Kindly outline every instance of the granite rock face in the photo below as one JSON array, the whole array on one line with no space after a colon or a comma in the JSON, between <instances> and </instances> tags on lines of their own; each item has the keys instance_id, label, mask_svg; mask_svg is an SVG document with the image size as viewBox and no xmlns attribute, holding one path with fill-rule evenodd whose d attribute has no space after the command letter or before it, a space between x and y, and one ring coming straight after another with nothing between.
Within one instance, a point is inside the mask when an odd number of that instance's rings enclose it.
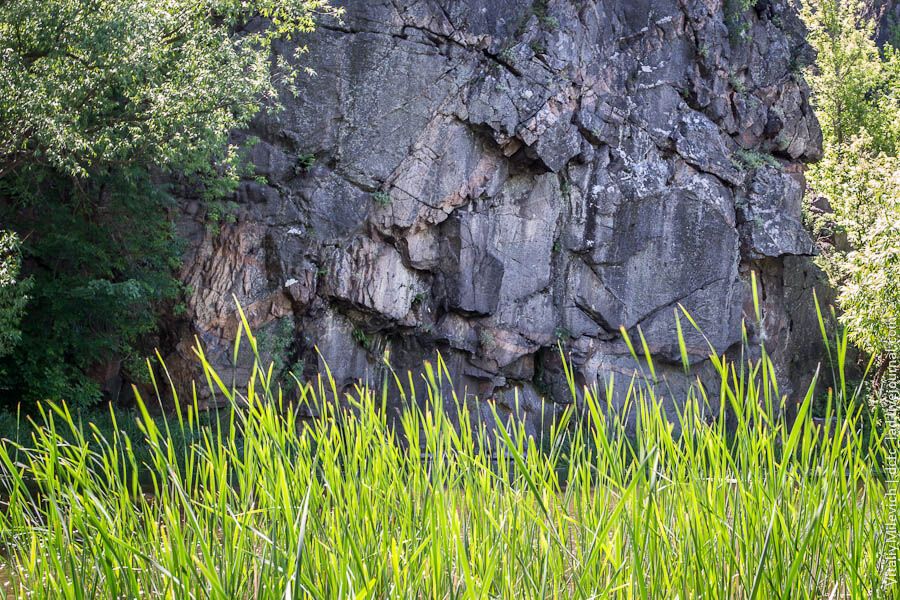
<instances>
[{"instance_id":1,"label":"granite rock face","mask_svg":"<svg viewBox=\"0 0 900 600\"><path fill-rule=\"evenodd\" d=\"M809 278L787 278L814 248L800 223L804 163L821 156L821 135L799 72L813 57L790 1L760 0L745 13L735 14L715 0L352 0L342 22L324 22L307 40L303 62L316 72L298 82L300 95L283 94L284 111L266 113L235 140L246 144L257 176L240 184L237 223L210 232L200 205L185 198L179 227L190 242L184 277L195 291L168 359L190 377L190 346L196 334L213 360L228 372L237 320L232 294L242 303L266 350L284 371L312 373L326 360L343 386L362 378L381 382L383 352L389 351L395 369L415 368L439 350L461 389L523 413L532 427L540 427L540 397L568 403L556 348L559 341L572 353L580 383L591 383L634 369L618 329L642 330L663 374L676 384L681 372L672 313L679 304L691 312L721 352L741 343L741 321L750 306L750 270L759 270L770 317L752 335L778 339L780 368L793 372L809 366L792 348L809 348L811 332L793 326L795 301L778 300L803 294ZM701 337L688 332L688 350L702 373L706 346Z\"/></svg>"}]
</instances>

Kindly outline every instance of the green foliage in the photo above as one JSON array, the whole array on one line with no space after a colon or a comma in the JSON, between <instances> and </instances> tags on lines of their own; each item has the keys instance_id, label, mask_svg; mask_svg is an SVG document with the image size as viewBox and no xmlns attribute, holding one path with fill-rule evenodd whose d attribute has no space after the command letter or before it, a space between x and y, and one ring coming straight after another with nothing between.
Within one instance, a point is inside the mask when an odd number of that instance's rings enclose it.
<instances>
[{"instance_id":1,"label":"green foliage","mask_svg":"<svg viewBox=\"0 0 900 600\"><path fill-rule=\"evenodd\" d=\"M534 0L531 9L532 14L536 16L541 26L552 32L559 28L559 23L557 19L549 13L548 0Z\"/></svg>"},{"instance_id":2,"label":"green foliage","mask_svg":"<svg viewBox=\"0 0 900 600\"><path fill-rule=\"evenodd\" d=\"M297 157L297 166L300 171L306 171L313 167L316 161L316 158L314 154L309 153L305 154L302 154Z\"/></svg>"},{"instance_id":3,"label":"green foliage","mask_svg":"<svg viewBox=\"0 0 900 600\"><path fill-rule=\"evenodd\" d=\"M19 280L21 261L19 254L20 243L18 237L10 232L0 231L0 358L10 354L21 338L20 322L28 298L27 294L32 284L31 279ZM0 366L0 378L4 377L4 372Z\"/></svg>"},{"instance_id":4,"label":"green foliage","mask_svg":"<svg viewBox=\"0 0 900 600\"><path fill-rule=\"evenodd\" d=\"M362 329L358 327L355 327L352 332L352 338L362 347L367 350L371 350L373 346L373 340L371 336Z\"/></svg>"},{"instance_id":5,"label":"green foliage","mask_svg":"<svg viewBox=\"0 0 900 600\"><path fill-rule=\"evenodd\" d=\"M895 209L893 213L879 217L871 227L857 250L851 252L841 259L842 276L839 300L844 312L843 319L851 331L857 332L854 336L855 341L871 352L900 352L900 210Z\"/></svg>"},{"instance_id":6,"label":"green foliage","mask_svg":"<svg viewBox=\"0 0 900 600\"><path fill-rule=\"evenodd\" d=\"M72 411L69 415L79 428L89 429L105 439L113 439L117 436L127 436L131 442L130 452L137 465L147 464L153 457L154 447L143 433L143 416L137 408L125 408L104 405ZM225 417L225 413L202 412L197 415L199 420L195 429L181 428L176 414L166 414L154 412L150 417L158 429L170 431L173 450L180 455L201 439L197 432L217 427L216 418ZM0 437L12 444L27 444L34 433L40 433L40 410L30 416L18 406L17 410L0 410ZM74 430L68 429L58 431L60 443L77 443L78 435ZM124 473L123 477L133 476L142 477L147 473L139 467ZM147 485L152 483L141 478L141 484ZM0 580L4 579L0 566Z\"/></svg>"},{"instance_id":7,"label":"green foliage","mask_svg":"<svg viewBox=\"0 0 900 600\"><path fill-rule=\"evenodd\" d=\"M373 200L380 206L384 207L390 205L392 201L391 197L389 193L384 191L377 191L372 194Z\"/></svg>"},{"instance_id":8,"label":"green foliage","mask_svg":"<svg viewBox=\"0 0 900 600\"><path fill-rule=\"evenodd\" d=\"M305 365L302 360L296 360L295 335L295 324L291 318L283 318L267 326L258 336L258 347L261 356L265 357L273 366L273 376L277 378L278 384L288 386L292 385L294 380L291 376L302 378Z\"/></svg>"},{"instance_id":9,"label":"green foliage","mask_svg":"<svg viewBox=\"0 0 900 600\"><path fill-rule=\"evenodd\" d=\"M734 44L739 43L746 40L750 29L750 25L746 17L747 11L756 6L758 0L725 0L724 6L725 20L729 33L730 41Z\"/></svg>"},{"instance_id":10,"label":"green foliage","mask_svg":"<svg viewBox=\"0 0 900 600\"><path fill-rule=\"evenodd\" d=\"M19 239L14 233L6 231L0 231L0 286L8 286L16 283L20 268L20 259L17 253L19 246Z\"/></svg>"},{"instance_id":11,"label":"green foliage","mask_svg":"<svg viewBox=\"0 0 900 600\"><path fill-rule=\"evenodd\" d=\"M747 90L746 85L741 77L735 74L729 75L729 82L733 89L738 93L745 93Z\"/></svg>"},{"instance_id":12,"label":"green foliage","mask_svg":"<svg viewBox=\"0 0 900 600\"><path fill-rule=\"evenodd\" d=\"M519 19L516 29L516 38L520 38L524 34L529 23L532 17L536 19L539 27L549 32L554 32L559 26L559 22L557 18L550 14L549 0L532 0L531 4L522 14ZM513 57L511 48L506 48L500 53L500 57L508 62Z\"/></svg>"},{"instance_id":13,"label":"green foliage","mask_svg":"<svg viewBox=\"0 0 900 600\"><path fill-rule=\"evenodd\" d=\"M0 548L13 596L26 598L208 598L212 600L308 598L731 598L894 597L885 562L897 557L883 535L899 518L892 504L896 483L885 483L877 467L896 447L891 439L863 427L863 408L856 394L835 383L821 420L812 418L813 384L796 406L795 419L785 414L769 356L732 364L710 349L715 375L707 390L697 381L676 400L655 395L658 388L627 372L604 388L578 388L570 365L563 361L572 396L568 405L544 405L545 433L536 439L516 417L522 411L513 397L470 412L472 399L453 394L447 365L439 358L416 376L385 367L385 383L407 400L400 412L382 411L381 381L342 393L327 372L288 393L277 387L265 364L258 361L241 387L226 386L199 351L208 391L228 404L221 417L203 420L195 390L177 416L154 419L138 397L138 413L105 417L96 424L61 405L44 407L33 425L6 418L15 431L0 448ZM641 371L653 368L651 359L635 357ZM709 392L721 393L722 405L710 399Z\"/></svg>"},{"instance_id":14,"label":"green foliage","mask_svg":"<svg viewBox=\"0 0 900 600\"><path fill-rule=\"evenodd\" d=\"M775 157L770 154L764 153L755 150L741 149L735 152L734 164L739 168L744 169L755 170L765 166L769 166L777 168L782 166Z\"/></svg>"},{"instance_id":15,"label":"green foliage","mask_svg":"<svg viewBox=\"0 0 900 600\"><path fill-rule=\"evenodd\" d=\"M232 200L217 199L219 200L211 200L207 202L206 219L206 223L207 229L212 235L217 236L221 233L221 228L223 224L233 224L237 222L237 216L239 205Z\"/></svg>"},{"instance_id":16,"label":"green foliage","mask_svg":"<svg viewBox=\"0 0 900 600\"><path fill-rule=\"evenodd\" d=\"M68 177L45 169L30 169L28 174L39 174L43 179L6 177L2 183L13 183L7 194L27 189L41 195L33 203L20 192L12 205L0 206L0 220L30 234L22 249L34 283L22 323L22 339L14 352L0 360L0 367L6 371L4 385L9 402L29 402L45 398L65 398L76 405L89 404L99 397L98 388L88 375L93 367L134 354L148 354L152 348L136 348L141 338L155 330L158 305L177 298L181 287L171 273L179 265L180 248L173 226L164 218L172 200L151 183L144 169L135 168L85 180L75 189Z\"/></svg>"},{"instance_id":17,"label":"green foliage","mask_svg":"<svg viewBox=\"0 0 900 600\"><path fill-rule=\"evenodd\" d=\"M862 1L810 0L804 3L801 13L808 28L808 38L818 54L815 66L807 72L807 78L814 92L814 101L827 146L839 151L856 136L863 133L869 134L871 151L896 154L900 125L895 117L900 111L900 98L896 93L900 78L900 64L895 50L889 46L880 52L874 41L874 21L864 17L865 7Z\"/></svg>"},{"instance_id":18,"label":"green foliage","mask_svg":"<svg viewBox=\"0 0 900 600\"><path fill-rule=\"evenodd\" d=\"M0 7L0 177L28 163L44 165L78 176L88 176L101 165L140 164L188 171L207 167L210 157L222 154L229 130L247 123L258 112L261 102L277 103L276 82L270 74L270 42L312 29L317 14L336 12L323 0L173 0L149 3L142 0L6 0ZM255 15L263 15L270 27L253 27L234 35L235 29ZM276 69L286 83L297 73L296 63L280 60Z\"/></svg>"},{"instance_id":19,"label":"green foliage","mask_svg":"<svg viewBox=\"0 0 900 600\"><path fill-rule=\"evenodd\" d=\"M900 272L897 258L900 248L896 225L900 219L900 97L900 55L889 45L880 51L873 40L874 23L864 17L864 3L833 0L813 0L805 3L802 14L809 30L809 38L818 53L817 63L807 74L824 137L824 158L808 170L810 195L826 197L835 214L813 219L813 229L835 231L848 242L827 247L818 260L839 290L839 302L844 322L850 325L854 341L870 353L880 353L900 350L900 296L896 287Z\"/></svg>"},{"instance_id":20,"label":"green foliage","mask_svg":"<svg viewBox=\"0 0 900 600\"><path fill-rule=\"evenodd\" d=\"M279 88L290 88L301 68L296 57L272 59L271 42L311 30L319 16L341 14L324 0L173 0L149 3L142 0L4 0L0 8L0 222L23 237L24 270L35 283L22 319L21 339L15 351L2 360L4 396L7 401L64 398L83 405L98 399L98 386L87 374L108 362L144 354L140 344L154 330L160 312L177 301L181 289L174 276L180 252L169 216L173 206L161 181L177 182L182 190L206 200L209 229L214 233L236 218L236 205L228 199L245 173L238 152L227 143L230 132L245 125L263 106L277 111Z\"/></svg>"}]
</instances>

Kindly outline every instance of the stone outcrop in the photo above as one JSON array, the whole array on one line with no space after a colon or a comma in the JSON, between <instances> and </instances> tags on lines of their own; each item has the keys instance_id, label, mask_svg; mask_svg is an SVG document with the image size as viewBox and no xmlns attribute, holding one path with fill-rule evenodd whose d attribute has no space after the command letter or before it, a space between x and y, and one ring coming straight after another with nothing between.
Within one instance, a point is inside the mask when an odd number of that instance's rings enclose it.
<instances>
[{"instance_id":1,"label":"stone outcrop","mask_svg":"<svg viewBox=\"0 0 900 600\"><path fill-rule=\"evenodd\" d=\"M746 13L714 0L352 0L342 22L322 22L300 59L316 73L300 79L298 95L284 91L281 111L268 111L235 140L245 145L257 173L239 188L237 222L212 232L198 203L185 198L180 227L190 244L184 277L191 285L188 318L168 362L188 365L194 333L225 372L229 368L237 317L232 296L242 304L270 355L286 371L314 373L325 358L341 384L382 377L382 353L389 351L394 368L415 368L439 350L462 388L483 398L499 398L513 411L512 390L533 425L543 397L568 402L556 348L559 342L572 354L579 383L593 383L634 368L618 328L642 331L675 390L681 373L672 314L680 304L693 314L719 351L741 344L741 318L750 312L750 270L759 270L768 317L752 334L778 340L780 367L791 373L808 366L809 328L794 327L796 301L814 281L794 275L814 248L800 221L804 163L821 156L821 135L799 72L813 57L790 1L759 0ZM687 330L688 348L699 372L703 372L706 341Z\"/></svg>"}]
</instances>

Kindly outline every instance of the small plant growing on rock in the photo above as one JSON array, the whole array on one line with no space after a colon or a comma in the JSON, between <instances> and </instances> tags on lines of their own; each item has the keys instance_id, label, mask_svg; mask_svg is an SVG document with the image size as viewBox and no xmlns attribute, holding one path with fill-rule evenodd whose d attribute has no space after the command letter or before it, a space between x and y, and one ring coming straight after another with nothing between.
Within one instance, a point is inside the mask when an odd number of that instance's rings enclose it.
<instances>
[{"instance_id":1,"label":"small plant growing on rock","mask_svg":"<svg viewBox=\"0 0 900 600\"><path fill-rule=\"evenodd\" d=\"M559 26L558 20L553 16L549 14L548 0L536 0L532 6L532 12L537 18L541 25L551 32L556 30Z\"/></svg>"},{"instance_id":2,"label":"small plant growing on rock","mask_svg":"<svg viewBox=\"0 0 900 600\"><path fill-rule=\"evenodd\" d=\"M384 207L390 205L392 200L390 194L384 191L377 191L372 194L373 200L380 206Z\"/></svg>"},{"instance_id":3,"label":"small plant growing on rock","mask_svg":"<svg viewBox=\"0 0 900 600\"><path fill-rule=\"evenodd\" d=\"M352 334L352 338L366 350L371 350L373 340L365 331L358 327L353 330Z\"/></svg>"},{"instance_id":4,"label":"small plant growing on rock","mask_svg":"<svg viewBox=\"0 0 900 600\"><path fill-rule=\"evenodd\" d=\"M530 8L525 11L519 20L516 32L516 36L522 36L525 32L532 15L536 18L540 26L548 31L552 32L559 28L559 23L558 19L549 14L548 0L534 0Z\"/></svg>"},{"instance_id":5,"label":"small plant growing on rock","mask_svg":"<svg viewBox=\"0 0 900 600\"><path fill-rule=\"evenodd\" d=\"M776 158L770 154L763 153L755 150L741 149L736 152L734 156L733 163L737 168L744 170L755 170L765 166L771 166L776 168L780 168L780 164Z\"/></svg>"},{"instance_id":6,"label":"small plant growing on rock","mask_svg":"<svg viewBox=\"0 0 900 600\"><path fill-rule=\"evenodd\" d=\"M514 55L513 51L512 46L507 46L499 53L498 57L502 62L507 63L511 63L514 59Z\"/></svg>"},{"instance_id":7,"label":"small plant growing on rock","mask_svg":"<svg viewBox=\"0 0 900 600\"><path fill-rule=\"evenodd\" d=\"M748 10L756 6L758 0L726 0L725 5L725 19L729 34L730 41L734 44L744 41L749 37L749 33L751 26L745 16Z\"/></svg>"},{"instance_id":8,"label":"small plant growing on rock","mask_svg":"<svg viewBox=\"0 0 900 600\"><path fill-rule=\"evenodd\" d=\"M297 166L298 170L303 171L307 171L315 165L316 159L315 155L311 153L307 153L297 156Z\"/></svg>"},{"instance_id":9,"label":"small plant growing on rock","mask_svg":"<svg viewBox=\"0 0 900 600\"><path fill-rule=\"evenodd\" d=\"M746 85L742 79L736 74L732 74L729 78L729 82L732 87L736 92L740 93L744 93L747 89Z\"/></svg>"},{"instance_id":10,"label":"small plant growing on rock","mask_svg":"<svg viewBox=\"0 0 900 600\"><path fill-rule=\"evenodd\" d=\"M481 345L484 349L488 350L492 349L496 347L496 340L492 332L486 330L482 330L479 334L479 341Z\"/></svg>"},{"instance_id":11,"label":"small plant growing on rock","mask_svg":"<svg viewBox=\"0 0 900 600\"><path fill-rule=\"evenodd\" d=\"M565 327L557 327L555 330L555 336L558 341L564 341L570 339L574 337L569 329Z\"/></svg>"},{"instance_id":12,"label":"small plant growing on rock","mask_svg":"<svg viewBox=\"0 0 900 600\"><path fill-rule=\"evenodd\" d=\"M237 203L233 201L213 200L207 203L206 222L207 231L215 238L221 233L221 228L223 224L233 224L237 222L237 214L239 207Z\"/></svg>"},{"instance_id":13,"label":"small plant growing on rock","mask_svg":"<svg viewBox=\"0 0 900 600\"><path fill-rule=\"evenodd\" d=\"M266 330L257 335L258 351L269 360L273 368L273 376L277 378L278 384L288 387L293 385L296 379L302 378L305 368L305 361L298 355L295 336L295 324L291 318L284 318L269 326Z\"/></svg>"}]
</instances>

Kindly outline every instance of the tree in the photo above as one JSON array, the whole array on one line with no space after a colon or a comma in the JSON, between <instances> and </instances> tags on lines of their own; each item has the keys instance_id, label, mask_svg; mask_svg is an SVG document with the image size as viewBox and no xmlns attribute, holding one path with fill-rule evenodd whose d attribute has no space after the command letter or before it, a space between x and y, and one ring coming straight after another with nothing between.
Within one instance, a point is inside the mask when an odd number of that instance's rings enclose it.
<instances>
[{"instance_id":1,"label":"tree","mask_svg":"<svg viewBox=\"0 0 900 600\"><path fill-rule=\"evenodd\" d=\"M273 40L312 30L316 16L338 13L324 0L168 0L149 2L142 0L4 0L0 6L0 177L29 166L41 165L84 178L105 167L136 165L189 171L208 168L210 158L222 156L228 132L247 123L264 104L277 105L277 79L289 82L297 69L294 62L279 60L272 77L270 45ZM236 34L234 29L258 15L265 20Z\"/></svg>"},{"instance_id":2,"label":"tree","mask_svg":"<svg viewBox=\"0 0 900 600\"><path fill-rule=\"evenodd\" d=\"M864 18L863 3L843 0L807 0L801 12L809 31L808 39L818 52L817 62L807 76L812 89L816 112L823 129L824 155L821 162L811 166L808 172L810 195L825 197L834 212L827 216L828 226L846 238L846 245L836 244L825 248L818 260L839 291L838 302L853 339L862 348L873 354L899 353L900 349L900 235L900 160L897 153L900 148L900 55L890 44L879 50L874 41L874 23ZM821 217L813 226L822 227Z\"/></svg>"},{"instance_id":3,"label":"tree","mask_svg":"<svg viewBox=\"0 0 900 600\"><path fill-rule=\"evenodd\" d=\"M0 223L21 235L23 268L35 283L24 311L17 349L0 360L8 400L54 397L85 404L98 399L98 388L87 374L95 364L139 354L139 341L154 329L160 309L177 301L180 286L173 275L179 258L178 241L168 216L173 206L164 182L179 181L207 190L205 195L226 194L236 182L240 157L227 143L230 132L247 124L263 107L277 111L280 90L288 88L301 67L300 56L274 59L270 44L311 30L320 16L341 14L323 0L0 0Z\"/></svg>"}]
</instances>

